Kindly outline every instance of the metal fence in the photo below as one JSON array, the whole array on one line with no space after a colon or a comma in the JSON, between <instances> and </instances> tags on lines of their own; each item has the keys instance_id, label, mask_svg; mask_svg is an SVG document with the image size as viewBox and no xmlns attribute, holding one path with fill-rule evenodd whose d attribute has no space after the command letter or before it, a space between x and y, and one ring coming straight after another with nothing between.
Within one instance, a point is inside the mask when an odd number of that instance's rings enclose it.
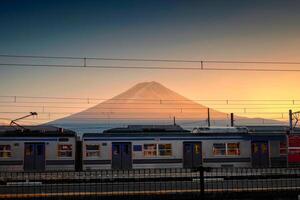
<instances>
[{"instance_id":1,"label":"metal fence","mask_svg":"<svg viewBox=\"0 0 300 200\"><path fill-rule=\"evenodd\" d=\"M264 197L267 195L268 199L272 198L287 197L296 198L300 191L300 169L271 168L265 169L235 168L201 168L194 169L143 169L121 170L104 170L79 172L63 171L41 172L0 172L0 199L199 199L220 198L225 199L259 197Z\"/></svg>"}]
</instances>

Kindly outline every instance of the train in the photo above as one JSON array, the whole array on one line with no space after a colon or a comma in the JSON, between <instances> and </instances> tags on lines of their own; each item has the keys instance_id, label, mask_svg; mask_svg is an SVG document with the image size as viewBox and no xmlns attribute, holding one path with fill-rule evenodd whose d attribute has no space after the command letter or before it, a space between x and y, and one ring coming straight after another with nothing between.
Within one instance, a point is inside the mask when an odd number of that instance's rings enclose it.
<instances>
[{"instance_id":1,"label":"train","mask_svg":"<svg viewBox=\"0 0 300 200\"><path fill-rule=\"evenodd\" d=\"M60 169L61 170L75 170L76 150L78 138L75 132L52 127L27 127L27 130L15 130L9 126L5 131L0 132L0 171L51 171Z\"/></svg>"},{"instance_id":2,"label":"train","mask_svg":"<svg viewBox=\"0 0 300 200\"><path fill-rule=\"evenodd\" d=\"M12 127L0 128L0 171L53 171L57 170L72 171L82 171L112 169L120 170L154 168L196 168L201 166L206 167L232 167L263 168L300 167L300 129L295 129L291 132L287 126L255 126L233 127L199 127L189 131L175 124L176 125L132 125L122 128L115 128L106 130L101 133L85 133L81 136L73 131L55 127L29 127L25 130L16 130Z\"/></svg>"}]
</instances>

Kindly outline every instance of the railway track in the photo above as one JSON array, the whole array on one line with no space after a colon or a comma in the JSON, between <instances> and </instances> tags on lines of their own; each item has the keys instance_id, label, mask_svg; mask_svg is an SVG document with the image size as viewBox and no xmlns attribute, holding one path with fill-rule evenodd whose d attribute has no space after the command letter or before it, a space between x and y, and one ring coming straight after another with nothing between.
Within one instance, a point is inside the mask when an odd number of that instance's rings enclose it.
<instances>
[{"instance_id":1,"label":"railway track","mask_svg":"<svg viewBox=\"0 0 300 200\"><path fill-rule=\"evenodd\" d=\"M14 185L0 187L0 199L28 199L35 198L68 197L111 196L109 197L118 196L134 196L163 195L186 194L200 194L199 183L195 182L194 183L188 182L163 182L155 183L148 182L144 183L133 184L127 183L116 183L108 185L106 184L96 184L92 183L88 184L60 184L48 185L50 184L27 185L26 187L20 188ZM300 178L296 181L286 181L285 184L280 183L275 180L265 180L259 183L254 181L251 184L248 180L232 183L221 181L215 181L210 184L207 184L204 191L206 194L229 193L261 192L300 192ZM268 182L268 185L264 184Z\"/></svg>"}]
</instances>

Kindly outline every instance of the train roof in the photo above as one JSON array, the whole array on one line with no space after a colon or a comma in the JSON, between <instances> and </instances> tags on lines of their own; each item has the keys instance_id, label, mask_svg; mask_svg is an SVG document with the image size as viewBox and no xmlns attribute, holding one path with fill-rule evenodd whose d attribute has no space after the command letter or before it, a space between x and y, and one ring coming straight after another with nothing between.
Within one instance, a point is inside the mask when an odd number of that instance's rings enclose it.
<instances>
[{"instance_id":1,"label":"train roof","mask_svg":"<svg viewBox=\"0 0 300 200\"><path fill-rule=\"evenodd\" d=\"M263 136L261 137L278 136L285 136L287 132L286 132L284 128L280 127L273 129L268 129L268 127L260 127L256 126L246 127L203 127L197 128L192 131L189 131L184 129L178 125L130 125L124 128L115 128L106 130L101 133L87 133L83 134L83 137L171 137L184 137L207 136L243 136L247 137L251 136L258 137Z\"/></svg>"},{"instance_id":2,"label":"train roof","mask_svg":"<svg viewBox=\"0 0 300 200\"><path fill-rule=\"evenodd\" d=\"M176 132L168 133L164 132L160 132L152 133L147 132L145 133L113 133L115 134L107 133L85 133L82 138L85 140L101 140L105 141L110 140L125 140L123 139L132 140L136 140L150 139L154 140L158 139L159 140L163 138L166 140L192 140L196 138L203 139L211 139L224 140L228 139L229 140L234 139L241 140L239 139L246 140L284 140L287 135L279 133L267 134L268 133L262 134L258 134L246 133L242 134L236 133L205 133L197 134L189 132L189 133Z\"/></svg>"},{"instance_id":3,"label":"train roof","mask_svg":"<svg viewBox=\"0 0 300 200\"><path fill-rule=\"evenodd\" d=\"M150 137L148 136L157 137L177 137L175 136L181 137L185 137L204 136L229 136L236 135L234 136L241 135L242 134L231 133L233 134L218 133L210 134L212 133L197 134L189 132L169 132L171 133L163 132L141 132L137 133L132 132L134 133L87 133L83 134L83 137Z\"/></svg>"},{"instance_id":4,"label":"train roof","mask_svg":"<svg viewBox=\"0 0 300 200\"><path fill-rule=\"evenodd\" d=\"M103 131L103 133L145 133L149 132L153 133L158 132L184 132L186 133L191 131L189 131L184 129L180 126L175 124L176 125L129 125L126 127L118 128L114 128Z\"/></svg>"},{"instance_id":5,"label":"train roof","mask_svg":"<svg viewBox=\"0 0 300 200\"><path fill-rule=\"evenodd\" d=\"M63 129L58 127L52 126L22 126L26 129L22 129L18 127L12 126L0 126L0 137L48 137L56 137L60 136L65 137L74 137L76 136L76 132L67 129Z\"/></svg>"},{"instance_id":6,"label":"train roof","mask_svg":"<svg viewBox=\"0 0 300 200\"><path fill-rule=\"evenodd\" d=\"M250 125L246 126L250 132L285 132L289 131L289 127L288 126L278 125Z\"/></svg>"},{"instance_id":7,"label":"train roof","mask_svg":"<svg viewBox=\"0 0 300 200\"><path fill-rule=\"evenodd\" d=\"M254 133L283 133L287 134L290 133L290 128L289 126L279 125L247 125L249 126L245 126L248 128L249 132ZM293 133L298 134L300 134L300 129L299 127L295 127L293 130Z\"/></svg>"},{"instance_id":8,"label":"train roof","mask_svg":"<svg viewBox=\"0 0 300 200\"><path fill-rule=\"evenodd\" d=\"M241 133L239 134L245 133L249 133L248 128L244 127L197 127L192 130L192 133Z\"/></svg>"}]
</instances>

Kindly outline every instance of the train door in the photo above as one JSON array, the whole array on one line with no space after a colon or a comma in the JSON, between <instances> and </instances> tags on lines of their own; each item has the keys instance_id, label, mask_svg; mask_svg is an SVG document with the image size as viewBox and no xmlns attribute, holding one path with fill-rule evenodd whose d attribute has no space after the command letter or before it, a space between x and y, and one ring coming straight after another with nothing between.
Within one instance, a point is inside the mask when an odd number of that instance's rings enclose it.
<instances>
[{"instance_id":1,"label":"train door","mask_svg":"<svg viewBox=\"0 0 300 200\"><path fill-rule=\"evenodd\" d=\"M193 168L198 167L202 165L202 147L201 142L184 142L183 145L183 164L184 168Z\"/></svg>"},{"instance_id":2,"label":"train door","mask_svg":"<svg viewBox=\"0 0 300 200\"><path fill-rule=\"evenodd\" d=\"M27 171L44 171L45 169L45 143L25 143L24 152L24 170Z\"/></svg>"},{"instance_id":3,"label":"train door","mask_svg":"<svg viewBox=\"0 0 300 200\"><path fill-rule=\"evenodd\" d=\"M125 143L121 143L117 142L119 143L112 143L112 169L131 169L132 167L132 156L131 143L127 142Z\"/></svg>"},{"instance_id":4,"label":"train door","mask_svg":"<svg viewBox=\"0 0 300 200\"><path fill-rule=\"evenodd\" d=\"M269 167L269 153L268 142L266 141L253 141L251 145L252 157L252 167L257 168L265 168Z\"/></svg>"}]
</instances>

